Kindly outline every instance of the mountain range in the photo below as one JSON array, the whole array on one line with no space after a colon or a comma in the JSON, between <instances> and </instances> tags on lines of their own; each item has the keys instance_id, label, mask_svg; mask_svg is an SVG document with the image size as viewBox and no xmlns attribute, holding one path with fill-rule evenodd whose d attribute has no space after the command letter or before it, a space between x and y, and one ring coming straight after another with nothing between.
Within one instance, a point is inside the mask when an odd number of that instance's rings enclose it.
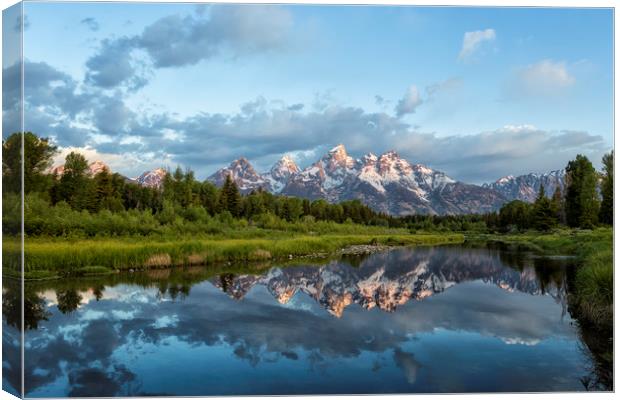
<instances>
[{"instance_id":1,"label":"mountain range","mask_svg":"<svg viewBox=\"0 0 620 400\"><path fill-rule=\"evenodd\" d=\"M549 197L558 185L563 189L564 179L563 171L554 171L544 174L530 174L516 177L510 176L500 178L496 182L480 185L467 184L456 180L439 171L420 164L413 164L401 157L393 150L380 155L369 153L358 159L349 156L343 145L338 145L314 163L301 170L289 156L284 156L266 173L258 173L246 158L240 158L206 178L218 186L222 185L228 175L232 177L243 194L260 189L275 193L311 199L325 199L330 202L358 199L375 210L393 215L426 214L436 215L482 213L497 210L506 202L517 199L530 202L535 201L541 183Z\"/></svg>"},{"instance_id":2,"label":"mountain range","mask_svg":"<svg viewBox=\"0 0 620 400\"><path fill-rule=\"evenodd\" d=\"M497 210L505 203L516 199L528 202L534 201L542 184L548 197L559 187L563 190L565 178L563 170L503 177L494 182L477 185L457 181L444 173L421 164L413 164L392 151L377 155L370 153L356 159L348 154L344 145L340 144L333 148L318 160L304 169L299 168L291 156L285 155L266 172L258 172L244 156L233 161L227 166L220 169L206 179L221 187L230 175L242 193L246 194L256 190L264 190L272 193L311 199L324 199L332 203L357 199L377 211L398 216L414 214L447 215L490 212ZM139 177L129 180L148 187L161 188L166 172L164 168L143 172ZM95 161L89 168L91 174L107 166L100 161ZM52 169L62 175L62 166Z\"/></svg>"}]
</instances>

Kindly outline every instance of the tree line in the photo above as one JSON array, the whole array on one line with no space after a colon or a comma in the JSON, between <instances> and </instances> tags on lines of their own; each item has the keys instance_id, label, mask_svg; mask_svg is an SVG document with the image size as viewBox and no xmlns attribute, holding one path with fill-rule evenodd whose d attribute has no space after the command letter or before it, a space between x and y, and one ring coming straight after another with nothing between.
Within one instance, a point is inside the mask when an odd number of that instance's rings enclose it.
<instances>
[{"instance_id":1,"label":"tree line","mask_svg":"<svg viewBox=\"0 0 620 400\"><path fill-rule=\"evenodd\" d=\"M80 153L72 152L66 156L62 173L49 173L53 157L57 154L57 148L47 139L27 131L23 135L24 155L24 189L27 205L26 214L38 218L51 218L40 214L57 215L71 211L91 215L119 215L130 211L140 219L136 224L181 225L215 218L222 223L268 221L277 220L292 223L303 221L325 221L397 228L407 228L413 231L457 231L504 232L534 229L546 232L558 226L586 228L613 223L613 150L603 157L603 172L597 172L586 156L579 155L567 164L564 188L558 187L549 199L542 185L535 203L516 200L506 203L499 211L486 214L443 216L416 215L396 217L376 212L356 199L332 205L323 199L311 200L274 194L261 190L242 195L234 181L228 176L221 189L208 181L198 181L191 170L178 167L165 175L161 189L145 187L105 168L91 177L88 160ZM17 229L16 218L10 223L12 209L16 214L15 199L11 201L10 195L21 191L21 156L22 134L16 133L3 140L3 192L6 220L5 233ZM37 234L56 234L63 229L39 227L31 232Z\"/></svg>"}]
</instances>

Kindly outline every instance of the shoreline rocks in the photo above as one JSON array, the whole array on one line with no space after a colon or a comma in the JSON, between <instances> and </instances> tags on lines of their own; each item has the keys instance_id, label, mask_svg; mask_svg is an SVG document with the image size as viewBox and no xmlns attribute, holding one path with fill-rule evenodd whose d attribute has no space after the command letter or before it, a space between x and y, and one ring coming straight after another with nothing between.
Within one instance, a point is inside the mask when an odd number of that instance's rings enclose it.
<instances>
[{"instance_id":1,"label":"shoreline rocks","mask_svg":"<svg viewBox=\"0 0 620 400\"><path fill-rule=\"evenodd\" d=\"M352 245L342 249L337 253L343 255L366 255L384 251L386 251L393 247L393 246L374 244L369 245Z\"/></svg>"}]
</instances>

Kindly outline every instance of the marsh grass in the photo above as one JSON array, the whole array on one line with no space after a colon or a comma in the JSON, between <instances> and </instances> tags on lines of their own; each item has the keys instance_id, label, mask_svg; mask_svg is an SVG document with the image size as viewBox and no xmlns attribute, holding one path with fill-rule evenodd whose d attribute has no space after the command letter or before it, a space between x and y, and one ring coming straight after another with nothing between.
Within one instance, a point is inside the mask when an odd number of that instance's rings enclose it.
<instances>
[{"instance_id":1,"label":"marsh grass","mask_svg":"<svg viewBox=\"0 0 620 400\"><path fill-rule=\"evenodd\" d=\"M331 254L349 245L374 243L393 246L427 245L457 243L463 242L463 234L443 234L441 235L323 235L319 236L291 235L287 238L219 239L192 239L160 240L149 238L121 238L107 239L66 240L38 238L27 239L25 245L25 270L26 278L45 272L58 275L80 275L86 273L102 273L106 270L123 270L143 268L147 269L173 266L206 265L218 263L276 260L309 255ZM19 243L8 240L4 244L3 269L11 271L19 271Z\"/></svg>"}]
</instances>

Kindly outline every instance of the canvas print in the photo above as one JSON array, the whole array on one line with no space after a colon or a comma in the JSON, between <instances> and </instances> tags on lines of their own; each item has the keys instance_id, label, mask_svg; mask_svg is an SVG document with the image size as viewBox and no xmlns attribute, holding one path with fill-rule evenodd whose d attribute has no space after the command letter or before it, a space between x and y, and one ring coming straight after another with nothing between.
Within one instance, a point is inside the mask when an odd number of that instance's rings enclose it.
<instances>
[{"instance_id":1,"label":"canvas print","mask_svg":"<svg viewBox=\"0 0 620 400\"><path fill-rule=\"evenodd\" d=\"M2 106L2 390L19 397L199 396L613 391L613 316L614 12L613 8L441 7L363 5L168 3L23 1L3 10Z\"/></svg>"}]
</instances>

